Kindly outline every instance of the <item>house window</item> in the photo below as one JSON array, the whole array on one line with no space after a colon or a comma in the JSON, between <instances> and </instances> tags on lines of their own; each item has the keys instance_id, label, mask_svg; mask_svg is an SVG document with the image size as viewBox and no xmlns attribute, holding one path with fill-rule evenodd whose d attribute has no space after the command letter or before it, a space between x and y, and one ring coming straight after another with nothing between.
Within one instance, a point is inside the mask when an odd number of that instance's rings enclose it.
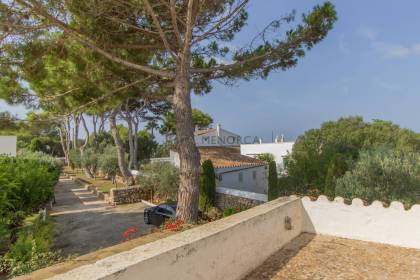
<instances>
[{"instance_id":1,"label":"house window","mask_svg":"<svg viewBox=\"0 0 420 280\"><path fill-rule=\"evenodd\" d=\"M253 171L252 176L253 176L253 180L256 180L257 178L257 171Z\"/></svg>"},{"instance_id":2,"label":"house window","mask_svg":"<svg viewBox=\"0 0 420 280\"><path fill-rule=\"evenodd\" d=\"M241 184L243 181L243 174L241 171L238 175L238 180Z\"/></svg>"}]
</instances>

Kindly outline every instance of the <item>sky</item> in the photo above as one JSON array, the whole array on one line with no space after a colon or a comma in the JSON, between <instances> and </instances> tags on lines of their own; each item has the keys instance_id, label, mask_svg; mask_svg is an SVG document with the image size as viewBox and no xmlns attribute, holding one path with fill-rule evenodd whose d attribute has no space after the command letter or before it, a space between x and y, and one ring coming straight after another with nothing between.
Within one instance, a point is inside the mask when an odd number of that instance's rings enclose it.
<instances>
[{"instance_id":1,"label":"sky","mask_svg":"<svg viewBox=\"0 0 420 280\"><path fill-rule=\"evenodd\" d=\"M272 134L284 134L287 140L293 140L310 128L319 127L322 122L348 116L362 116L367 121L374 119L388 120L407 128L420 132L420 29L420 0L395 1L371 0L332 1L337 10L338 20L326 39L317 45L303 57L295 68L271 74L267 80L255 80L248 82L241 82L230 87L216 83L211 93L205 96L192 96L192 102L194 107L210 114L216 123L221 123L224 128L243 136L248 135L262 137L265 142L270 142ZM323 1L307 0L250 0L248 24L232 43L232 47L239 47L249 41L251 37L261 31L267 23L294 10L300 15ZM8 110L23 117L26 110L22 107L9 107L0 101L0 110Z\"/></svg>"}]
</instances>

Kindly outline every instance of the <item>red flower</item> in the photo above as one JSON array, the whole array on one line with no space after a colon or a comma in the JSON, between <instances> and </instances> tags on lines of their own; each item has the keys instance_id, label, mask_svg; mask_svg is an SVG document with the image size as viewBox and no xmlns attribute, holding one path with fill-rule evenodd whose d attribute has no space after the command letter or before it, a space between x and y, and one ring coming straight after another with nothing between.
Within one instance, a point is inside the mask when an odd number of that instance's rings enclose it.
<instances>
[{"instance_id":1,"label":"red flower","mask_svg":"<svg viewBox=\"0 0 420 280\"><path fill-rule=\"evenodd\" d=\"M139 229L132 227L130 228L129 228L123 232L123 236L125 239L125 241L127 241L131 240L131 236L134 232L135 233L139 231Z\"/></svg>"}]
</instances>

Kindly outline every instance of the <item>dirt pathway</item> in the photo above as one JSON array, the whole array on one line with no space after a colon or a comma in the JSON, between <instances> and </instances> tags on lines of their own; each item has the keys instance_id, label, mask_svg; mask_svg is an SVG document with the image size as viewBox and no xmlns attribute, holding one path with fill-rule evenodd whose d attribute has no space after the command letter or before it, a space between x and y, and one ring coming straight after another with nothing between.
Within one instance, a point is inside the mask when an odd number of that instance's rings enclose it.
<instances>
[{"instance_id":1,"label":"dirt pathway","mask_svg":"<svg viewBox=\"0 0 420 280\"><path fill-rule=\"evenodd\" d=\"M51 215L55 221L57 234L56 239L56 249L62 250L65 255L79 255L88 253L92 251L118 244L125 241L123 232L129 228L134 228L139 231L132 235L133 238L150 233L154 226L145 225L143 219L143 210L149 206L139 203L114 207L99 199L94 195L75 182L69 179L61 179L55 190L56 203L53 208Z\"/></svg>"}]
</instances>

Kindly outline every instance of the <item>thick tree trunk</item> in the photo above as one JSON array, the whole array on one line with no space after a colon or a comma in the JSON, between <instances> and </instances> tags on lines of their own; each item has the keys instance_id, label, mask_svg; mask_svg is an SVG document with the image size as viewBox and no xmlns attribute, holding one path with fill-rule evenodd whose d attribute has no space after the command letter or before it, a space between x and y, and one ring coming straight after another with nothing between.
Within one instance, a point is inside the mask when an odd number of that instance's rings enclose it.
<instances>
[{"instance_id":1,"label":"thick tree trunk","mask_svg":"<svg viewBox=\"0 0 420 280\"><path fill-rule=\"evenodd\" d=\"M77 114L73 116L74 123L73 132L73 149L77 149L78 147L78 138L79 130L80 118L78 114Z\"/></svg>"},{"instance_id":2,"label":"thick tree trunk","mask_svg":"<svg viewBox=\"0 0 420 280\"><path fill-rule=\"evenodd\" d=\"M132 117L129 112L126 112L126 119L128 127L128 134L129 152L129 168L133 170L135 158L134 149L133 129L132 119L131 119Z\"/></svg>"},{"instance_id":3,"label":"thick tree trunk","mask_svg":"<svg viewBox=\"0 0 420 280\"><path fill-rule=\"evenodd\" d=\"M192 118L191 99L190 94L189 67L189 63L182 63L183 65L179 66L177 70L177 75L175 79L175 91L173 101L173 105L176 119L177 146L180 159L180 184L178 194L177 212L175 216L186 223L196 223L198 218L199 177L200 175L200 156L194 140L194 131ZM189 62L189 59L184 60Z\"/></svg>"},{"instance_id":4,"label":"thick tree trunk","mask_svg":"<svg viewBox=\"0 0 420 280\"><path fill-rule=\"evenodd\" d=\"M119 134L116 122L117 109L113 109L110 116L109 120L111 131L114 141L115 144L117 148L118 160L120 171L127 185L134 185L134 179L130 171L129 171L125 157L125 151L123 143Z\"/></svg>"},{"instance_id":5,"label":"thick tree trunk","mask_svg":"<svg viewBox=\"0 0 420 280\"><path fill-rule=\"evenodd\" d=\"M80 156L83 160L85 148L87 147L89 140L89 131L86 124L85 120L82 114L80 115L80 119L86 135L84 144L80 147ZM82 164L82 167L86 176L89 178L94 178L95 176L95 175L87 166L83 166Z\"/></svg>"},{"instance_id":6,"label":"thick tree trunk","mask_svg":"<svg viewBox=\"0 0 420 280\"><path fill-rule=\"evenodd\" d=\"M63 152L65 160L65 165L70 166L69 156L69 152L67 148L66 141L67 141L64 136L63 132L63 128L64 126L60 127L58 127L59 136L60 138L60 142Z\"/></svg>"},{"instance_id":7,"label":"thick tree trunk","mask_svg":"<svg viewBox=\"0 0 420 280\"><path fill-rule=\"evenodd\" d=\"M138 121L135 121L134 124L133 145L134 147L133 158L133 166L135 170L139 170L138 153L138 134L139 126Z\"/></svg>"}]
</instances>

